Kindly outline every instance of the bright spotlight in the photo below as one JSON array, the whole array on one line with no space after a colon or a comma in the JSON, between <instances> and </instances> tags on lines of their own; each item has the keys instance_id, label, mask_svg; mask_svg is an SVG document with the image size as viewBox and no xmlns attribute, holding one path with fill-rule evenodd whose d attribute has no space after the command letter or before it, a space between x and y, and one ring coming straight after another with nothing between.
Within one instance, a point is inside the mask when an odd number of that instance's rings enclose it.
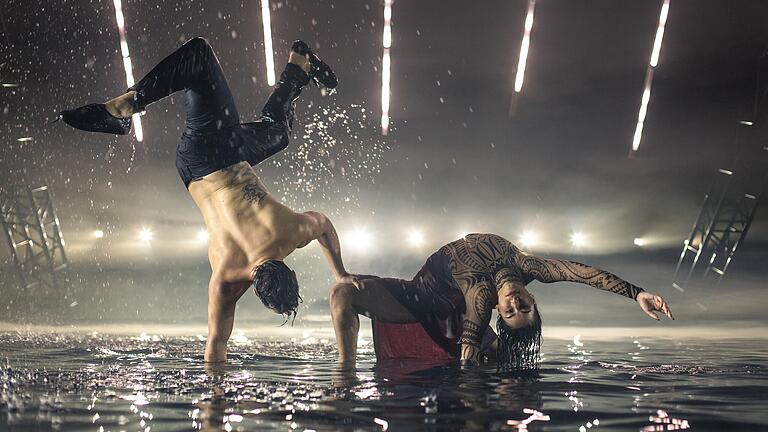
<instances>
[{"instance_id":1,"label":"bright spotlight","mask_svg":"<svg viewBox=\"0 0 768 432\"><path fill-rule=\"evenodd\" d=\"M586 242L586 235L580 232L575 232L571 234L570 239L571 243L574 247L579 248L585 246Z\"/></svg>"},{"instance_id":2,"label":"bright spotlight","mask_svg":"<svg viewBox=\"0 0 768 432\"><path fill-rule=\"evenodd\" d=\"M368 231L362 228L357 228L357 229L347 234L345 238L345 243L352 249L358 252L365 252L372 246L373 242L373 238L372 234Z\"/></svg>"},{"instance_id":3,"label":"bright spotlight","mask_svg":"<svg viewBox=\"0 0 768 432\"><path fill-rule=\"evenodd\" d=\"M147 228L142 228L139 233L139 240L145 243L149 243L152 239L153 238L153 234L151 230Z\"/></svg>"},{"instance_id":4,"label":"bright spotlight","mask_svg":"<svg viewBox=\"0 0 768 432\"><path fill-rule=\"evenodd\" d=\"M524 231L520 237L520 242L522 246L528 248L533 246L537 243L538 237L535 232L529 231Z\"/></svg>"},{"instance_id":5,"label":"bright spotlight","mask_svg":"<svg viewBox=\"0 0 768 432\"><path fill-rule=\"evenodd\" d=\"M198 232L197 237L198 241L205 243L207 242L209 238L209 234L207 230L206 229L202 229Z\"/></svg>"},{"instance_id":6,"label":"bright spotlight","mask_svg":"<svg viewBox=\"0 0 768 432\"><path fill-rule=\"evenodd\" d=\"M95 230L93 234L95 238L99 239L104 237L104 231L100 230Z\"/></svg>"},{"instance_id":7,"label":"bright spotlight","mask_svg":"<svg viewBox=\"0 0 768 432\"><path fill-rule=\"evenodd\" d=\"M633 242L635 246L641 247L645 245L646 244L646 240L638 237L639 238L634 238Z\"/></svg>"},{"instance_id":8,"label":"bright spotlight","mask_svg":"<svg viewBox=\"0 0 768 432\"><path fill-rule=\"evenodd\" d=\"M417 229L412 229L408 234L407 240L410 245L414 247L419 247L423 245L424 241L424 237L421 231Z\"/></svg>"}]
</instances>

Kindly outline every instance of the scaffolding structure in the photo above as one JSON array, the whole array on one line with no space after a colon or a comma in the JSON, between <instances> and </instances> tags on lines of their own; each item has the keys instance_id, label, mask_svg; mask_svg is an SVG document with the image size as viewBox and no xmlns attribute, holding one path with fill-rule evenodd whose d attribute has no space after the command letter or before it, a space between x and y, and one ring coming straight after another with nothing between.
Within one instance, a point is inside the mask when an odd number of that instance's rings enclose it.
<instances>
[{"instance_id":1,"label":"scaffolding structure","mask_svg":"<svg viewBox=\"0 0 768 432\"><path fill-rule=\"evenodd\" d=\"M52 199L47 186L35 188L14 186L7 188L0 188L0 217L3 229L21 284L28 290L43 291L47 289L64 294L68 287L68 262L65 250L65 244L58 219L55 212Z\"/></svg>"},{"instance_id":2,"label":"scaffolding structure","mask_svg":"<svg viewBox=\"0 0 768 432\"><path fill-rule=\"evenodd\" d=\"M759 61L752 111L747 120L738 121L739 128L732 167L719 169L704 199L702 207L689 236L684 243L673 278L673 287L681 291L688 285L702 260L706 263L699 273L703 278L714 278L718 285L722 280L737 250L745 238L768 187L768 120L760 106L768 92L768 88L760 79L761 71L768 71L768 54L764 53Z\"/></svg>"}]
</instances>

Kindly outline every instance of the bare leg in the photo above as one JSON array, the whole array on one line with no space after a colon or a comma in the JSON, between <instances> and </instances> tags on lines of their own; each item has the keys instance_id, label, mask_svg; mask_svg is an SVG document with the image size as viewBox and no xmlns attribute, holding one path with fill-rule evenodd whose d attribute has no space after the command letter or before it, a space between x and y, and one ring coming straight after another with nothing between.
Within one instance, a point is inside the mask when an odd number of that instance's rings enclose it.
<instances>
[{"instance_id":1,"label":"bare leg","mask_svg":"<svg viewBox=\"0 0 768 432\"><path fill-rule=\"evenodd\" d=\"M400 323L413 323L417 322L416 318L389 293L386 287L389 284L402 284L411 282L398 279L381 278L365 280L364 286L361 290L351 284L337 284L331 288L329 299L331 313L339 351L339 363L355 362L359 325L359 313L385 322Z\"/></svg>"},{"instance_id":2,"label":"bare leg","mask_svg":"<svg viewBox=\"0 0 768 432\"><path fill-rule=\"evenodd\" d=\"M105 103L107 111L112 115L116 117L127 118L134 114L132 101L134 100L135 91L130 91L126 93L110 100Z\"/></svg>"}]
</instances>

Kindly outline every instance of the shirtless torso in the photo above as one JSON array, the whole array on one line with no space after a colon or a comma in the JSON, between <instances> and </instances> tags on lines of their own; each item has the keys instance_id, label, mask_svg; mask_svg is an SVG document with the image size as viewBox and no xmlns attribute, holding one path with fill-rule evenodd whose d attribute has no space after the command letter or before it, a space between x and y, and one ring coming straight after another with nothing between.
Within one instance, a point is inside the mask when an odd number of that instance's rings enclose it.
<instances>
[{"instance_id":1,"label":"shirtless torso","mask_svg":"<svg viewBox=\"0 0 768 432\"><path fill-rule=\"evenodd\" d=\"M235 303L248 289L253 281L253 272L256 267L268 260L283 260L296 249L304 247L313 240L318 240L337 280L343 280L347 275L342 263L338 237L329 219L323 214L316 212L297 213L281 203L272 196L247 162L241 162L212 173L190 184L189 191L202 214L208 230L209 240L208 254L212 272L209 287L208 323L209 333L205 355L206 361L222 361L226 359L226 343L233 328Z\"/></svg>"},{"instance_id":2,"label":"shirtless torso","mask_svg":"<svg viewBox=\"0 0 768 432\"><path fill-rule=\"evenodd\" d=\"M270 193L247 162L241 162L208 175L190 184L189 191L201 212L208 230L209 240L208 254L213 274L223 281L232 283L249 281L254 267L269 259L283 259L296 249L309 243L306 233L316 221L316 215L312 213L297 213L275 199Z\"/></svg>"}]
</instances>

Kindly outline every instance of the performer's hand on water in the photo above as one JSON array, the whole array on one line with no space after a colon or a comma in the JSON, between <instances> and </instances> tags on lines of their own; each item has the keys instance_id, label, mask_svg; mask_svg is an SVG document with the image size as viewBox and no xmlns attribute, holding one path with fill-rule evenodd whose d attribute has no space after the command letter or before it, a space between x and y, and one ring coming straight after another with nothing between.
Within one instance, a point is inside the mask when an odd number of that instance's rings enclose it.
<instances>
[{"instance_id":1,"label":"performer's hand on water","mask_svg":"<svg viewBox=\"0 0 768 432\"><path fill-rule=\"evenodd\" d=\"M658 315L654 312L660 312L666 315L670 319L675 320L665 300L660 296L656 294L648 292L640 292L637 297L636 300L645 314L654 319L659 320Z\"/></svg>"}]
</instances>

